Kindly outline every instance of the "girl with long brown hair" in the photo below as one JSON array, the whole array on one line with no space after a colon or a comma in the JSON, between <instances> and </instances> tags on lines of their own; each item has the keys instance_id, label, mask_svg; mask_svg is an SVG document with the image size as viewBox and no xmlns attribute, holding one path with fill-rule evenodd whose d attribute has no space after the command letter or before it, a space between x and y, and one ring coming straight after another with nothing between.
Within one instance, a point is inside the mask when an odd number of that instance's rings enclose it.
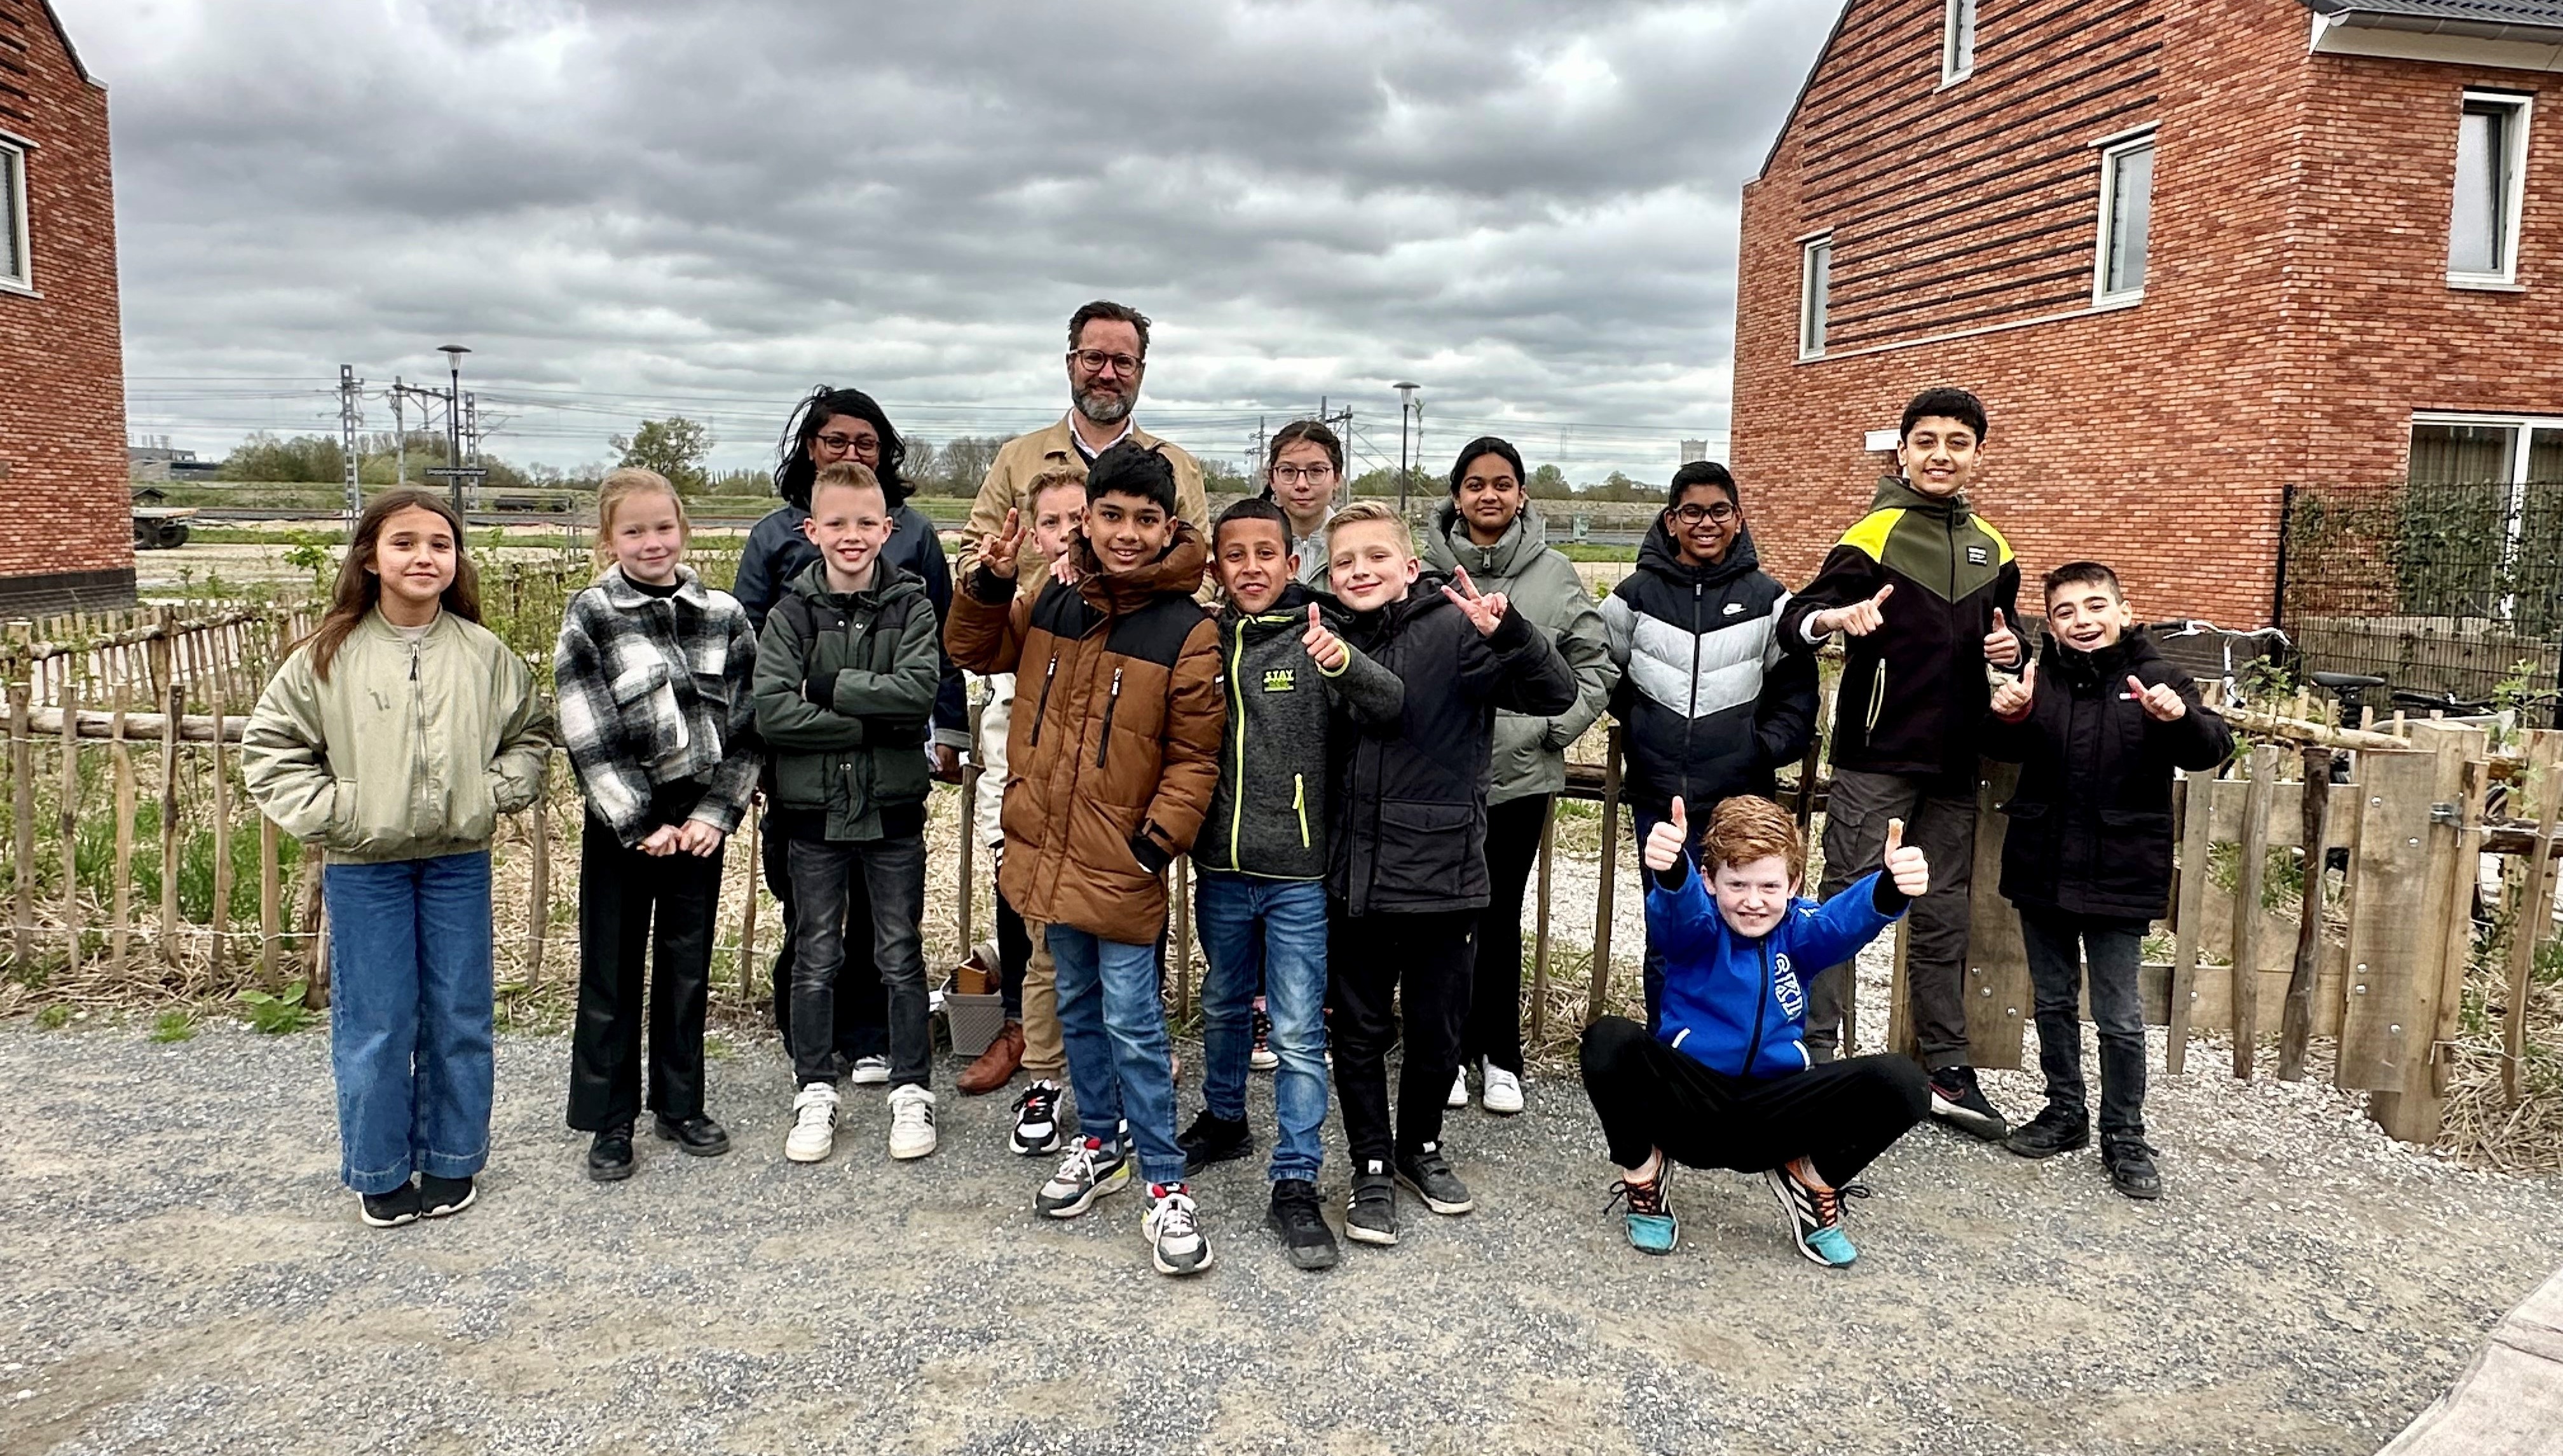
<instances>
[{"instance_id":1,"label":"girl with long brown hair","mask_svg":"<svg viewBox=\"0 0 2563 1456\"><path fill-rule=\"evenodd\" d=\"M525 663L483 626L462 520L435 495L404 488L378 496L360 516L320 628L293 651L264 692L243 735L243 776L268 818L325 853L322 883L330 926L331 1048L345 1183L359 1193L362 1221L385 1228L470 1207L487 1157L493 1086L493 983L490 844L498 819L537 802L552 746L550 722Z\"/></svg>"}]
</instances>

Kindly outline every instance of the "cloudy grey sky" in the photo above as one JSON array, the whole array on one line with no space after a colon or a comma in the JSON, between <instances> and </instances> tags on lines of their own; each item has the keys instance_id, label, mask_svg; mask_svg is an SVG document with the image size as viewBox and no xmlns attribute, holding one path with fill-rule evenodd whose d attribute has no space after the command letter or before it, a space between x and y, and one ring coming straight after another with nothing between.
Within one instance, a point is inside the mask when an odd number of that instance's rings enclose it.
<instances>
[{"instance_id":1,"label":"cloudy grey sky","mask_svg":"<svg viewBox=\"0 0 2563 1456\"><path fill-rule=\"evenodd\" d=\"M1561 458L1579 480L1618 466L1661 480L1683 434L1724 442L1738 187L1757 165L1837 8L1830 0L1704 0L1664 4L1335 0L818 5L781 0L57 0L89 66L111 88L132 428L220 451L245 429L335 430L326 388L346 361L368 380L443 375L437 343L471 344L467 376L506 421L493 451L561 464L601 457L604 437L648 412L710 419L725 466L757 462L795 395L820 380L872 389L916 434L1005 433L1057 416L1065 315L1088 296L1121 297L1158 319L1141 419L1205 453L1243 451L1259 412L1279 421L1322 396L1354 406L1370 447L1396 453L1395 379L1420 380L1437 445L1503 419L1535 460Z\"/></svg>"}]
</instances>

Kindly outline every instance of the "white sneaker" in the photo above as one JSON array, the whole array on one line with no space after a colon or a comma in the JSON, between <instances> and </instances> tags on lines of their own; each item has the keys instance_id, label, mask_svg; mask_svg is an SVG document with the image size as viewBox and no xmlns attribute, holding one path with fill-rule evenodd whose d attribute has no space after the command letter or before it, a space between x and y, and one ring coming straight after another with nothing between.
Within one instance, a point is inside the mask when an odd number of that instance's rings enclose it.
<instances>
[{"instance_id":1,"label":"white sneaker","mask_svg":"<svg viewBox=\"0 0 2563 1456\"><path fill-rule=\"evenodd\" d=\"M925 1157L935 1151L934 1098L930 1091L914 1083L907 1083L892 1089L887 1098L891 1119L888 1140L888 1155L895 1160L907 1160Z\"/></svg>"},{"instance_id":2,"label":"white sneaker","mask_svg":"<svg viewBox=\"0 0 2563 1456\"><path fill-rule=\"evenodd\" d=\"M1143 1219L1143 1232L1151 1244L1152 1265L1161 1274L1179 1277L1199 1273L1211 1267L1215 1258L1200 1228L1194 1202L1183 1185L1152 1185L1150 1206Z\"/></svg>"},{"instance_id":3,"label":"white sneaker","mask_svg":"<svg viewBox=\"0 0 2563 1456\"><path fill-rule=\"evenodd\" d=\"M1525 1105L1519 1076L1488 1061L1484 1066L1480 1102L1487 1113L1507 1116L1520 1113Z\"/></svg>"},{"instance_id":4,"label":"white sneaker","mask_svg":"<svg viewBox=\"0 0 2563 1456\"><path fill-rule=\"evenodd\" d=\"M1447 1107L1454 1109L1466 1108L1469 1104L1470 1096L1465 1065L1455 1076L1455 1080L1447 1099Z\"/></svg>"},{"instance_id":5,"label":"white sneaker","mask_svg":"<svg viewBox=\"0 0 2563 1456\"><path fill-rule=\"evenodd\" d=\"M890 1079L890 1062L887 1056L872 1055L859 1058L853 1063L849 1073L849 1081L856 1085L886 1085Z\"/></svg>"},{"instance_id":6,"label":"white sneaker","mask_svg":"<svg viewBox=\"0 0 2563 1456\"><path fill-rule=\"evenodd\" d=\"M794 1123L787 1136L785 1154L787 1160L799 1163L816 1163L830 1157L839 1114L839 1094L832 1085L814 1082L803 1086L793 1101Z\"/></svg>"}]
</instances>

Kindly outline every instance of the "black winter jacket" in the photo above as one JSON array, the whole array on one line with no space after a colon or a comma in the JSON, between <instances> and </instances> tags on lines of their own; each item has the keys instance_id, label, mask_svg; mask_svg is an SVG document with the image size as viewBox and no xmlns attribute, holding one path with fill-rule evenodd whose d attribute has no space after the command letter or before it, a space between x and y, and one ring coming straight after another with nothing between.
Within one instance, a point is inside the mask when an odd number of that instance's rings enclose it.
<instances>
[{"instance_id":1,"label":"black winter jacket","mask_svg":"<svg viewBox=\"0 0 2563 1456\"><path fill-rule=\"evenodd\" d=\"M1760 569L1749 530L1739 532L1723 561L1697 568L1684 566L1661 513L1641 548L1636 571L1613 590L1601 608L1613 657L1623 673L1611 705L1624 730L1630 802L1655 819L1667 816L1672 798L1683 797L1690 817L1700 822L1719 800L1738 794L1772 795L1776 768L1800 760L1810 739L1817 705L1818 666L1811 652L1788 650L1777 631L1790 594Z\"/></svg>"},{"instance_id":2,"label":"black winter jacket","mask_svg":"<svg viewBox=\"0 0 2563 1456\"><path fill-rule=\"evenodd\" d=\"M1351 615L1342 635L1348 644L1387 668L1404 683L1402 711L1396 726L1345 725L1331 775L1336 837L1327 891L1353 915L1484 909L1491 888L1483 854L1495 710L1538 716L1566 714L1578 700L1579 682L1555 647L1522 616L1508 612L1490 637L1483 637L1442 593L1448 579L1427 570L1403 599L1376 612Z\"/></svg>"},{"instance_id":3,"label":"black winter jacket","mask_svg":"<svg viewBox=\"0 0 2563 1456\"><path fill-rule=\"evenodd\" d=\"M810 515L806 508L787 503L768 513L752 529L743 550L731 593L746 611L753 629L761 633L768 614L802 572L819 560L819 552L803 533L802 523ZM904 501L892 507L892 532L878 558L919 577L939 626L948 616L953 591L947 558L932 520ZM960 748L969 747L965 681L960 670L946 658L943 663L931 724L932 741Z\"/></svg>"},{"instance_id":4,"label":"black winter jacket","mask_svg":"<svg viewBox=\"0 0 2563 1456\"><path fill-rule=\"evenodd\" d=\"M1982 741L1985 755L2024 765L2017 789L2003 811L2009 817L2000 893L2022 908L2087 916L2150 920L2166 913L2173 865L2172 787L2175 770L2214 768L2233 753L2233 735L2221 716L2202 706L2192 677L2161 657L2139 628L2099 652L2077 652L2051 638L2041 654L2031 715L2016 725L1987 715ZM2189 711L2170 724L2154 720L2131 695L2125 681L2131 673L2149 686L2168 682L2180 693Z\"/></svg>"},{"instance_id":5,"label":"black winter jacket","mask_svg":"<svg viewBox=\"0 0 2563 1456\"><path fill-rule=\"evenodd\" d=\"M1191 853L1198 867L1273 879L1308 881L1324 879L1331 860L1328 783L1330 722L1340 713L1355 721L1393 727L1399 722L1404 690L1399 678L1356 648L1333 674L1315 665L1304 645L1308 606L1318 602L1330 627L1340 632L1342 617L1332 601L1292 582L1265 613L1250 617L1229 605L1219 613L1221 678L1228 705L1217 788Z\"/></svg>"},{"instance_id":6,"label":"black winter jacket","mask_svg":"<svg viewBox=\"0 0 2563 1456\"><path fill-rule=\"evenodd\" d=\"M2016 637L2020 636L2017 597L2021 574L2010 544L1961 497L1931 498L1891 475L1877 482L1871 512L1845 532L1814 580L1791 599L1783 614L1783 638L1796 650L1812 649L1802 631L1810 615L1873 598L1881 587L1892 586L1879 632L1848 639L1830 756L1837 768L1914 776L1975 775L1977 763L1976 730L1991 697L1983 643L1998 608Z\"/></svg>"}]
</instances>

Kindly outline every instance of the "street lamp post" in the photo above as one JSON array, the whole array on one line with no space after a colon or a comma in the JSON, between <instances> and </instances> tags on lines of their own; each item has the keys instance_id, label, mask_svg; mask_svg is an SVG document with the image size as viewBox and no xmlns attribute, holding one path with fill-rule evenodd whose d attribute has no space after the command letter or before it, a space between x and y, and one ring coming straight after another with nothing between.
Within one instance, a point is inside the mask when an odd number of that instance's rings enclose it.
<instances>
[{"instance_id":1,"label":"street lamp post","mask_svg":"<svg viewBox=\"0 0 2563 1456\"><path fill-rule=\"evenodd\" d=\"M439 347L449 357L450 387L447 402L448 407L449 468L459 470L462 465L460 439L460 402L459 373L461 356L472 351L468 346L450 344ZM464 477L457 472L450 480L454 508L459 516L465 509Z\"/></svg>"},{"instance_id":2,"label":"street lamp post","mask_svg":"<svg viewBox=\"0 0 2563 1456\"><path fill-rule=\"evenodd\" d=\"M1415 411L1414 393L1421 386L1413 382L1400 382L1391 386L1401 393L1401 450L1399 479L1399 515L1404 520L1408 511L1408 493L1411 471L1409 453L1409 418Z\"/></svg>"}]
</instances>

